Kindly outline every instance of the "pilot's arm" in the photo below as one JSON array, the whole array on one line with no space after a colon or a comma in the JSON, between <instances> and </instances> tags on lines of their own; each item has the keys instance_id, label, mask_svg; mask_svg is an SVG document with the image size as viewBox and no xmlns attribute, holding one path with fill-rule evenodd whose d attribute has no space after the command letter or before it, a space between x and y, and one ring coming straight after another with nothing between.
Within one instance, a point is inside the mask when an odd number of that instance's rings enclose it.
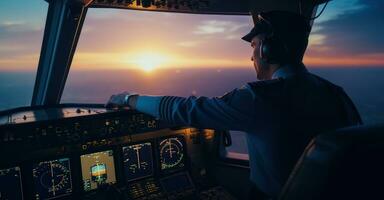
<instances>
[{"instance_id":1,"label":"pilot's arm","mask_svg":"<svg viewBox=\"0 0 384 200\"><path fill-rule=\"evenodd\" d=\"M112 96L109 103L117 102L116 104L126 103L132 108L160 119L172 124L182 126L192 126L198 128L207 128L219 130L238 130L247 131L254 130L258 125L262 124L265 114L261 100L257 98L248 85L247 85L239 89L236 89L228 93L221 97L215 97L211 98L205 97L196 97L192 96L187 98L172 96L148 96L130 95L127 93ZM116 99L121 99L118 103Z\"/></svg>"}]
</instances>

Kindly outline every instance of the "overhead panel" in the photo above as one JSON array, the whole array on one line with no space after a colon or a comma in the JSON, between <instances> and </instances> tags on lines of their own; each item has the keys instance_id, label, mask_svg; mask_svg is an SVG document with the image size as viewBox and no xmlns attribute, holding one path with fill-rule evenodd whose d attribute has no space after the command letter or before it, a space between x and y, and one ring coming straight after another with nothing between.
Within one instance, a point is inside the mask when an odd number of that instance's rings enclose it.
<instances>
[{"instance_id":1,"label":"overhead panel","mask_svg":"<svg viewBox=\"0 0 384 200\"><path fill-rule=\"evenodd\" d=\"M314 8L319 5L329 1L331 0L250 0L250 10L252 13L256 13L269 11L276 10L281 10L288 11L300 14L304 16L308 17L312 16Z\"/></svg>"},{"instance_id":2,"label":"overhead panel","mask_svg":"<svg viewBox=\"0 0 384 200\"><path fill-rule=\"evenodd\" d=\"M173 12L203 14L217 14L240 15L248 15L251 13L256 13L273 10L283 10L300 13L304 15L311 15L314 7L329 0L82 0L85 5L90 7L107 8L116 8L140 10L154 11Z\"/></svg>"},{"instance_id":3,"label":"overhead panel","mask_svg":"<svg viewBox=\"0 0 384 200\"><path fill-rule=\"evenodd\" d=\"M140 10L154 11L175 12L185 13L206 14L218 14L241 15L249 15L250 13L249 6L249 0L92 0L84 0L84 3L89 5L91 7L114 8L118 8Z\"/></svg>"}]
</instances>

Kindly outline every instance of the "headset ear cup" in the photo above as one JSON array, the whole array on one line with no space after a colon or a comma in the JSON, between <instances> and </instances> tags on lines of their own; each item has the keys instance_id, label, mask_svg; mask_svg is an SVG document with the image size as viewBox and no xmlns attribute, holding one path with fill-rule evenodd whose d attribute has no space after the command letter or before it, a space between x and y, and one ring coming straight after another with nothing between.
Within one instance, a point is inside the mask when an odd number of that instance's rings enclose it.
<instances>
[{"instance_id":1,"label":"headset ear cup","mask_svg":"<svg viewBox=\"0 0 384 200\"><path fill-rule=\"evenodd\" d=\"M279 40L273 37L268 37L262 40L261 41L261 46L260 51L262 55L262 57L261 58L266 62L270 64L275 64L284 62L284 59L287 52L286 51L284 47Z\"/></svg>"},{"instance_id":2,"label":"headset ear cup","mask_svg":"<svg viewBox=\"0 0 384 200\"><path fill-rule=\"evenodd\" d=\"M265 61L265 56L263 48L264 48L264 40L260 40L259 51L259 56L261 60Z\"/></svg>"},{"instance_id":3,"label":"headset ear cup","mask_svg":"<svg viewBox=\"0 0 384 200\"><path fill-rule=\"evenodd\" d=\"M267 37L266 39L262 39L260 42L260 50L259 48L260 53L260 57L264 62L268 63L270 62L271 52L270 48L271 48Z\"/></svg>"}]
</instances>

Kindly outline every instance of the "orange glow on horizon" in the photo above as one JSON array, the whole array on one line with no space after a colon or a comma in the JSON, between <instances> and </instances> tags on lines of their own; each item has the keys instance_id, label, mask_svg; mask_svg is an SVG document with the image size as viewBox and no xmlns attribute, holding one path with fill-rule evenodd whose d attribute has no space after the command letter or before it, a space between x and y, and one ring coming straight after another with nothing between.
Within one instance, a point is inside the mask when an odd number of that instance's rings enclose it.
<instances>
[{"instance_id":1,"label":"orange glow on horizon","mask_svg":"<svg viewBox=\"0 0 384 200\"><path fill-rule=\"evenodd\" d=\"M156 69L181 68L224 68L247 67L253 67L253 63L248 59L244 59L216 58L204 59L182 55L173 52L161 51L143 51L139 53L135 53L131 55L128 53L124 55L117 53L108 54L100 53L84 53L86 54L79 53L76 62L73 63L77 69L106 69L106 65L110 69L141 69L145 71L152 71ZM324 67L384 67L384 54L370 54L372 55L349 56L334 56L330 57L322 56L305 56L304 61L303 61L307 66Z\"/></svg>"},{"instance_id":2,"label":"orange glow on horizon","mask_svg":"<svg viewBox=\"0 0 384 200\"><path fill-rule=\"evenodd\" d=\"M232 59L226 58L220 59L218 58L204 59L179 55L172 52L162 51L158 51L160 53L155 53L156 51L142 51L137 53L100 53L88 52L90 53L78 52L74 57L71 70L108 70L131 69L138 69L144 72L152 72L157 69L182 68L218 68L253 67L253 65L251 61L247 59ZM310 67L384 67L384 54L374 54L370 55L350 56L335 56L329 57L312 55L304 57L304 63ZM4 59L0 59L0 71L20 71L37 70L39 55L24 55L26 56Z\"/></svg>"},{"instance_id":3,"label":"orange glow on horizon","mask_svg":"<svg viewBox=\"0 0 384 200\"><path fill-rule=\"evenodd\" d=\"M380 66L384 67L384 54L372 54L372 55L350 56L331 57L321 56L323 57L306 56L304 59L304 63L309 66L335 67L365 67L376 66Z\"/></svg>"},{"instance_id":4,"label":"orange glow on horizon","mask_svg":"<svg viewBox=\"0 0 384 200\"><path fill-rule=\"evenodd\" d=\"M226 58L220 59L216 58L204 59L194 57L182 56L172 52L160 51L142 51L137 53L123 53L125 54L117 53L80 53L76 54L72 66L73 68L85 70L90 69L96 70L101 69L140 69L149 72L157 69L180 68L188 68L192 67L205 68L214 68L221 67L225 68L238 67L243 67L252 66L252 62L250 60L242 59L230 59Z\"/></svg>"}]
</instances>

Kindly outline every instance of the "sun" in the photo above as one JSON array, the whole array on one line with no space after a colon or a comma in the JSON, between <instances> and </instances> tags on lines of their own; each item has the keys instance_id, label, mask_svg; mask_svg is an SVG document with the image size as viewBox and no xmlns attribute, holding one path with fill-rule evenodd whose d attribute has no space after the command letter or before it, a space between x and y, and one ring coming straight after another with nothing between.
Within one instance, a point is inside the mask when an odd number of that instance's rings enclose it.
<instances>
[{"instance_id":1,"label":"sun","mask_svg":"<svg viewBox=\"0 0 384 200\"><path fill-rule=\"evenodd\" d=\"M163 65L166 61L166 57L162 55L158 54L150 53L142 53L135 58L136 62L135 62L138 67L147 72L150 72Z\"/></svg>"}]
</instances>

